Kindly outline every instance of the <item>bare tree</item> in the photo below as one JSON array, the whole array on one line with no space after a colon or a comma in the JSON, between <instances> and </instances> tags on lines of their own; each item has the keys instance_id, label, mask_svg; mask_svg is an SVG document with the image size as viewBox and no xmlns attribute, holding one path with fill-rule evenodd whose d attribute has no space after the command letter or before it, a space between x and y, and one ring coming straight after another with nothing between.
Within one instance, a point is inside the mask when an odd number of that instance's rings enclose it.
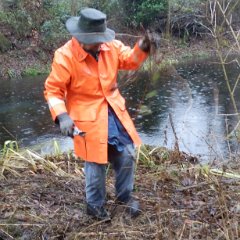
<instances>
[{"instance_id":1,"label":"bare tree","mask_svg":"<svg viewBox=\"0 0 240 240\"><path fill-rule=\"evenodd\" d=\"M240 41L239 43L240 35L240 29L235 29L233 26L232 16L234 9L240 5L240 0L232 0L228 1L222 0L209 0L208 4L210 13L209 17L209 21L211 26L212 27L208 28L212 35L215 40L217 53L220 60L220 64L221 64L224 75L224 77L230 96L234 109L235 113L238 118L238 122L232 132L227 135L231 136L234 132L240 128L240 115L239 110L237 106L235 96L237 87L240 81L240 72L235 81L234 84L231 84L226 68L227 65L233 62L236 62L240 68L240 63L237 57L229 61L229 56L232 56L237 53L238 57L240 53ZM226 42L228 43L228 47L226 49Z\"/></svg>"}]
</instances>

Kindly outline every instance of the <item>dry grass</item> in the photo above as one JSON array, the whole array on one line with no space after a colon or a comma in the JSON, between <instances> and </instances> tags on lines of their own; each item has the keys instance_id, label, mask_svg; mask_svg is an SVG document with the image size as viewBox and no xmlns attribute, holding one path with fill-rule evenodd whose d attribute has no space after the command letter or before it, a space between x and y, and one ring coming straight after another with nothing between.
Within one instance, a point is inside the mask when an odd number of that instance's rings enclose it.
<instances>
[{"instance_id":1,"label":"dry grass","mask_svg":"<svg viewBox=\"0 0 240 240\"><path fill-rule=\"evenodd\" d=\"M232 239L240 239L239 223L240 219L239 191L240 177L238 173L240 168L238 162L231 163L224 169L197 164L197 159L186 154L161 148L155 148L144 146L139 150L136 174L135 195L140 201L142 208L142 215L132 220L125 211L124 207L117 204L114 200L114 182L111 170L108 174L107 185L107 207L113 218L111 223L98 222L85 215L84 175L82 169L82 162L76 159L71 155L60 155L56 158L52 157L44 158L28 150L21 152L12 150L0 160L0 169L2 176L0 183L0 239Z\"/></svg>"}]
</instances>

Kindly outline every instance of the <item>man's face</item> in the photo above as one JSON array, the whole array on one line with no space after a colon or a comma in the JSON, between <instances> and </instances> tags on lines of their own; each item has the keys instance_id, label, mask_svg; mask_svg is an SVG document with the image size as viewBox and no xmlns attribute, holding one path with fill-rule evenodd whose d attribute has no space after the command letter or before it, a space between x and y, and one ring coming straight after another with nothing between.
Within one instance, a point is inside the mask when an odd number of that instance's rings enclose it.
<instances>
[{"instance_id":1,"label":"man's face","mask_svg":"<svg viewBox=\"0 0 240 240\"><path fill-rule=\"evenodd\" d=\"M100 50L100 46L102 43L89 44L85 44L81 43L81 46L85 51L90 52L96 53L97 52Z\"/></svg>"}]
</instances>

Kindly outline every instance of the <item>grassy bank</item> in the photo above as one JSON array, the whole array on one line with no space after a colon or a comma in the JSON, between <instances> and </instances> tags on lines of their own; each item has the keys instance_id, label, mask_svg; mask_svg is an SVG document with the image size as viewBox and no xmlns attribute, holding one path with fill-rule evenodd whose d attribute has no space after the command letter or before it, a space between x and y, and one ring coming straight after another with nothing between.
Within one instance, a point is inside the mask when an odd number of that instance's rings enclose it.
<instances>
[{"instance_id":1,"label":"grassy bank","mask_svg":"<svg viewBox=\"0 0 240 240\"><path fill-rule=\"evenodd\" d=\"M107 186L107 207L113 218L111 223L98 222L85 215L84 180L83 163L70 154L47 157L43 158L30 150L16 151L13 146L3 153L0 162L1 179L0 184L0 238L5 239L113 239L227 239L240 239L240 207L239 203L240 167L239 161L229 162L227 166L213 165L201 165L195 157L176 151L172 151L158 147L142 146L137 155L135 194L142 206L142 212L140 216L131 220L125 211L124 206L119 205L115 202L114 191L114 182L112 170L108 169Z\"/></svg>"},{"instance_id":2,"label":"grassy bank","mask_svg":"<svg viewBox=\"0 0 240 240\"><path fill-rule=\"evenodd\" d=\"M0 54L0 63L1 67L0 72L0 80L12 78L18 78L24 76L34 76L40 74L44 74L49 73L53 56L54 48L51 53L38 48L28 47L30 48L20 50L16 49ZM211 56L215 54L211 46L211 41L207 40L194 40L190 43L183 42L179 39L165 40L161 40L156 53L149 58L152 64L156 65L160 68L164 66L167 66L194 58L206 58ZM129 40L127 39L121 39L124 43L128 44ZM133 40L132 43L133 46Z\"/></svg>"},{"instance_id":3,"label":"grassy bank","mask_svg":"<svg viewBox=\"0 0 240 240\"><path fill-rule=\"evenodd\" d=\"M24 49L22 50L15 50L9 51L5 53L0 54L0 63L1 67L0 72L0 80L5 80L9 79L20 78L27 75L28 76L35 76L39 74L44 74L49 73L50 69L50 65L52 58L52 54L43 52L43 50L40 50L36 53L34 49Z\"/></svg>"}]
</instances>

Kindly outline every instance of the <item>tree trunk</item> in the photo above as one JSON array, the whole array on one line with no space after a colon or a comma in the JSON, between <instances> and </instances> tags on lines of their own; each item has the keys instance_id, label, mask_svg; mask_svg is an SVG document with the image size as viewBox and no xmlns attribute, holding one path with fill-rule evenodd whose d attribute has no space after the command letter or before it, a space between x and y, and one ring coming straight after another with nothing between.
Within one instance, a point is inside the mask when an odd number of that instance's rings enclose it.
<instances>
[{"instance_id":1,"label":"tree trunk","mask_svg":"<svg viewBox=\"0 0 240 240\"><path fill-rule=\"evenodd\" d=\"M77 15L78 7L78 1L76 0L71 0L71 14L72 16L76 16Z\"/></svg>"},{"instance_id":2,"label":"tree trunk","mask_svg":"<svg viewBox=\"0 0 240 240\"><path fill-rule=\"evenodd\" d=\"M171 18L171 6L170 1L172 0L168 0L168 12L167 17L166 28L165 35L167 36L165 36L168 40L170 37L170 31L171 33L170 29L171 23L170 24Z\"/></svg>"}]
</instances>

